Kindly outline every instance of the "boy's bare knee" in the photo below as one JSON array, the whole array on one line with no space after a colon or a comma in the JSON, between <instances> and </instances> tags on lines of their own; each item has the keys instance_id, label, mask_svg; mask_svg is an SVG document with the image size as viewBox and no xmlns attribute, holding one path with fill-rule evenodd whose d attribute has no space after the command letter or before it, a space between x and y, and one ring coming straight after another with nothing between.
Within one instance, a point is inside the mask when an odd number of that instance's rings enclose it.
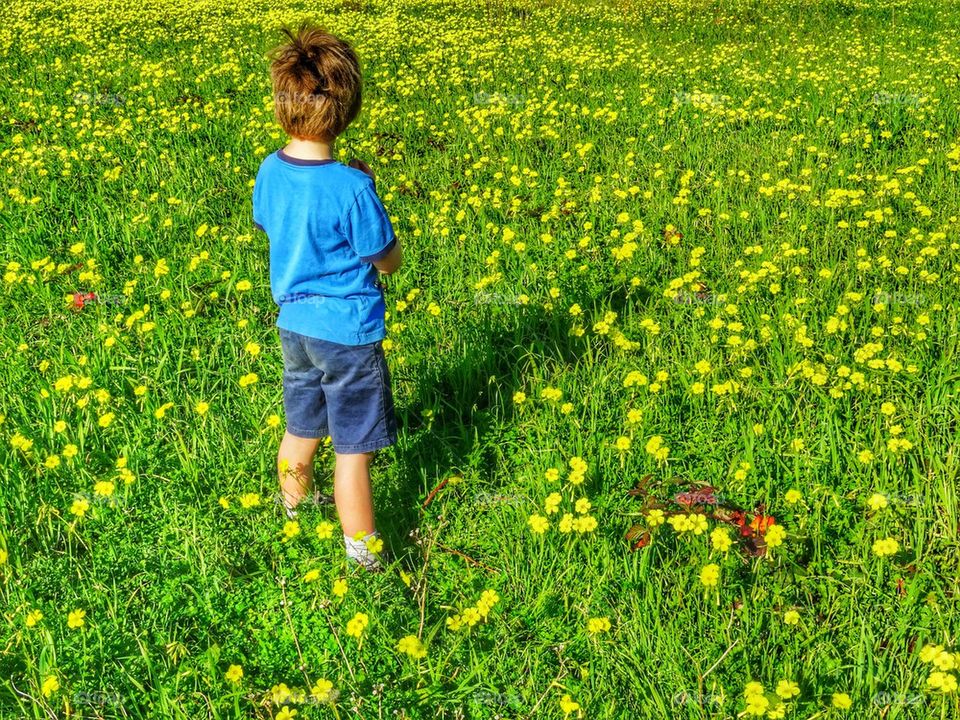
<instances>
[{"instance_id":1,"label":"boy's bare knee","mask_svg":"<svg viewBox=\"0 0 960 720\"><path fill-rule=\"evenodd\" d=\"M349 464L369 464L373 459L375 455L375 451L359 453L335 453L336 463Z\"/></svg>"}]
</instances>

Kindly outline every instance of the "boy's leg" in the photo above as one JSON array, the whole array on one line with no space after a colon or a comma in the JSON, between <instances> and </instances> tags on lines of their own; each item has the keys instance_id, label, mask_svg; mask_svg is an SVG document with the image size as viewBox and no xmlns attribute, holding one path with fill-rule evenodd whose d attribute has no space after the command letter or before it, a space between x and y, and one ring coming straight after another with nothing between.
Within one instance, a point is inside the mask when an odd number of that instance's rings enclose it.
<instances>
[{"instance_id":1,"label":"boy's leg","mask_svg":"<svg viewBox=\"0 0 960 720\"><path fill-rule=\"evenodd\" d=\"M347 557L351 558L369 570L376 571L384 570L380 560L366 543L378 537L376 532L369 470L374 452L349 454L337 454L334 481L334 496L344 535L344 540Z\"/></svg>"},{"instance_id":2,"label":"boy's leg","mask_svg":"<svg viewBox=\"0 0 960 720\"><path fill-rule=\"evenodd\" d=\"M277 464L281 490L287 508L295 508L303 498L307 496L313 486L313 460L320 443L320 438L312 439L299 437L285 432L278 451Z\"/></svg>"},{"instance_id":3,"label":"boy's leg","mask_svg":"<svg viewBox=\"0 0 960 720\"><path fill-rule=\"evenodd\" d=\"M369 470L374 452L352 454L336 454L336 461L334 477L334 497L344 535L351 537L362 531L365 536L375 532L375 523Z\"/></svg>"}]
</instances>

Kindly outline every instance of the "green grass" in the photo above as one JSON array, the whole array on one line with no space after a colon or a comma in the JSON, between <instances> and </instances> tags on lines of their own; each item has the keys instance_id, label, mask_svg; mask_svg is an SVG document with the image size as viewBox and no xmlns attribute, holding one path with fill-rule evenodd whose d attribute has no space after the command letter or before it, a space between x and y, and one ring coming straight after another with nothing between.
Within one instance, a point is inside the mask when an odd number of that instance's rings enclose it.
<instances>
[{"instance_id":1,"label":"green grass","mask_svg":"<svg viewBox=\"0 0 960 720\"><path fill-rule=\"evenodd\" d=\"M300 717L611 717L732 718L744 713L747 682L761 682L774 709L778 681L797 682L787 718L948 718L960 712L956 693L930 689L924 645L942 645L941 671L960 666L958 575L958 293L960 236L960 7L954 2L566 1L302 2L16 2L0 8L0 143L2 256L0 384L0 718L274 718L283 713L277 686L308 691L320 677L332 682L334 702L287 701ZM251 226L250 183L262 158L285 142L272 117L265 53L279 38L278 27L310 16L354 42L365 68L364 110L336 147L370 162L404 248L405 267L388 281L388 355L402 433L374 464L378 525L397 560L385 575L369 576L348 567L338 542L315 533L324 521L339 535L332 509L307 510L290 540L276 506L275 453L282 431L280 351L267 272L268 240ZM714 549L710 537L736 509L773 518L788 533L782 545ZM676 495L705 485L714 488L720 506L701 505L709 530L699 535L649 527L649 510L687 515ZM450 630L447 618L475 604L488 589L500 596L487 618L469 630ZM560 517L588 497L595 529L561 533ZM413 660L396 647L409 634L424 642L427 657ZM370 617L361 643L346 631L358 611ZM66 297L93 290L101 299L74 311ZM329 488L333 455L318 459L317 481ZM664 462L644 449L655 435L670 449ZM570 460L587 463L582 485L569 483ZM715 562L719 585L703 587L700 570ZM895 538L896 553L877 557L874 542ZM609 632L588 633L590 618L609 618ZM545 534L531 531L533 514L550 520ZM849 694L850 710L832 707L833 693ZM74 610L86 611L83 628L68 627ZM556 515L544 507L553 492L562 495ZM870 509L873 493L886 496L888 508ZM232 664L244 668L239 683L225 677ZM339 577L349 584L342 599L331 591Z\"/></svg>"}]
</instances>

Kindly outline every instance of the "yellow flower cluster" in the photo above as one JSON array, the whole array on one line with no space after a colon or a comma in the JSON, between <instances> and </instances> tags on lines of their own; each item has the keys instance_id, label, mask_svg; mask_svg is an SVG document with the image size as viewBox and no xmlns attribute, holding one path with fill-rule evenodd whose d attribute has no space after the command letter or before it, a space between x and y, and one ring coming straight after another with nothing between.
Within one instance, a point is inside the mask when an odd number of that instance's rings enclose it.
<instances>
[{"instance_id":1,"label":"yellow flower cluster","mask_svg":"<svg viewBox=\"0 0 960 720\"><path fill-rule=\"evenodd\" d=\"M493 589L488 589L483 592L475 605L464 609L446 619L446 626L453 631L471 628L487 618L491 610L500 600L499 595Z\"/></svg>"},{"instance_id":2,"label":"yellow flower cluster","mask_svg":"<svg viewBox=\"0 0 960 720\"><path fill-rule=\"evenodd\" d=\"M397 648L398 652L407 654L411 659L420 659L427 656L427 652L420 639L415 635L409 635L402 638L398 643Z\"/></svg>"},{"instance_id":3,"label":"yellow flower cluster","mask_svg":"<svg viewBox=\"0 0 960 720\"><path fill-rule=\"evenodd\" d=\"M769 694L761 683L754 681L749 682L745 687L743 695L745 703L744 713L749 716L770 718L772 720L777 720L785 717L787 712L790 708L789 701L794 699L800 695L799 685L791 680L785 679L779 681L774 692Z\"/></svg>"},{"instance_id":4,"label":"yellow flower cluster","mask_svg":"<svg viewBox=\"0 0 960 720\"><path fill-rule=\"evenodd\" d=\"M927 644L920 650L920 659L923 663L932 665L933 669L927 679L927 687L945 694L957 693L958 681L957 676L960 672L960 652L947 651L942 645Z\"/></svg>"}]
</instances>

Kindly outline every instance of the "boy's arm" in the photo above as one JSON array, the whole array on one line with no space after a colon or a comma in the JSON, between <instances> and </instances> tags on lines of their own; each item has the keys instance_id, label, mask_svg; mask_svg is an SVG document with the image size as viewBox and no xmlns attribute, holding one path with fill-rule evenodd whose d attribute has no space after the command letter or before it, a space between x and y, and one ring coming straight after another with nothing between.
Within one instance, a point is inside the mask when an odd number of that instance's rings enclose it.
<instances>
[{"instance_id":1,"label":"boy's arm","mask_svg":"<svg viewBox=\"0 0 960 720\"><path fill-rule=\"evenodd\" d=\"M342 219L341 226L350 245L362 262L371 264L384 274L390 274L400 267L402 260L402 253L391 222L382 203L376 193L371 183L358 193L351 208Z\"/></svg>"},{"instance_id":2,"label":"boy's arm","mask_svg":"<svg viewBox=\"0 0 960 720\"><path fill-rule=\"evenodd\" d=\"M387 255L383 258L372 263L380 273L389 275L395 272L402 264L402 252L399 240L395 240L395 243Z\"/></svg>"}]
</instances>

